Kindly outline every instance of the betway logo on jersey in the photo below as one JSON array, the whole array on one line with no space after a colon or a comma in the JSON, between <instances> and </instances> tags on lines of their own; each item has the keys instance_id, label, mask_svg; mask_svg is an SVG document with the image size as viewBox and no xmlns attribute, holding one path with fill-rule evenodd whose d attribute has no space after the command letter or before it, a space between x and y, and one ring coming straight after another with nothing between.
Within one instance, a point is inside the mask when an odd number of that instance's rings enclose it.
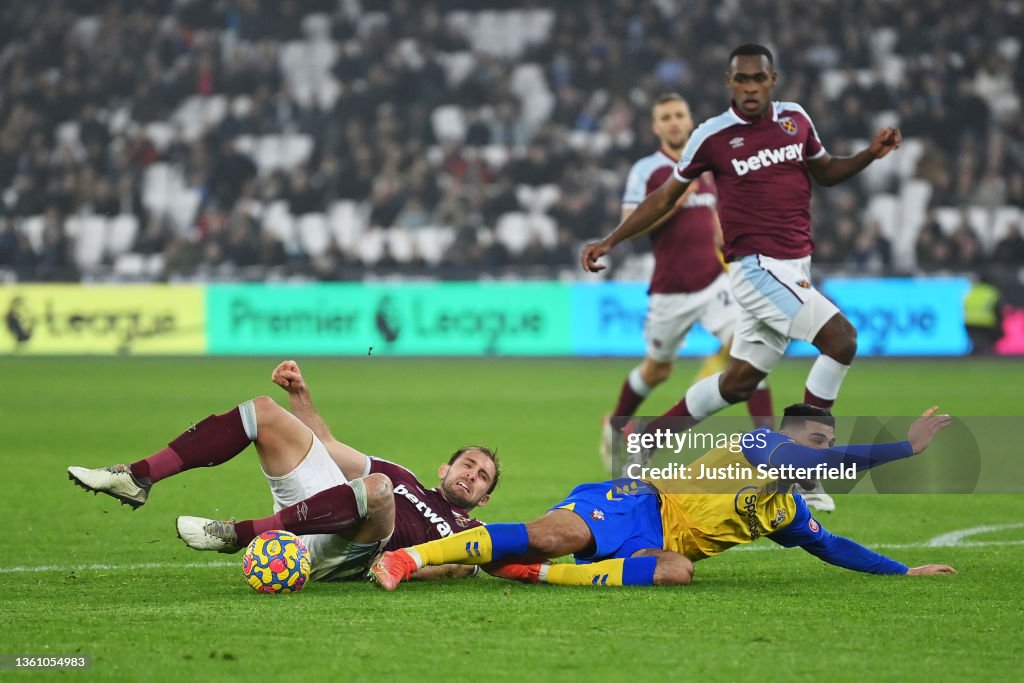
<instances>
[{"instance_id":1,"label":"betway logo on jersey","mask_svg":"<svg viewBox=\"0 0 1024 683\"><path fill-rule=\"evenodd\" d=\"M688 196L683 205L688 208L695 208L699 207L714 208L716 204L716 196L712 193L701 193L695 192Z\"/></svg>"},{"instance_id":2,"label":"betway logo on jersey","mask_svg":"<svg viewBox=\"0 0 1024 683\"><path fill-rule=\"evenodd\" d=\"M801 161L803 157L803 150L804 144L800 142L787 145L773 149L760 150L757 155L751 156L746 159L732 159L732 164L738 176L744 176L749 172L754 171L787 161Z\"/></svg>"},{"instance_id":3,"label":"betway logo on jersey","mask_svg":"<svg viewBox=\"0 0 1024 683\"><path fill-rule=\"evenodd\" d=\"M453 531L447 521L442 517L433 512L431 508L414 494L403 484L400 484L392 490L395 495L401 495L407 500L432 524L434 524L441 537L452 535Z\"/></svg>"}]
</instances>

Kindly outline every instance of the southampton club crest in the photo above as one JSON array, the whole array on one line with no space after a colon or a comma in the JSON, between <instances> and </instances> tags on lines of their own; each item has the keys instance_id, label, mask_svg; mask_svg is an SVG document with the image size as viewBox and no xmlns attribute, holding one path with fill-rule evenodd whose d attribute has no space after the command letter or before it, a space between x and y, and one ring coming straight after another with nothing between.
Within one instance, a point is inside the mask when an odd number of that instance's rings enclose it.
<instances>
[{"instance_id":1,"label":"southampton club crest","mask_svg":"<svg viewBox=\"0 0 1024 683\"><path fill-rule=\"evenodd\" d=\"M778 119L778 123L784 132L791 136L797 135L798 130L796 122L789 116Z\"/></svg>"}]
</instances>

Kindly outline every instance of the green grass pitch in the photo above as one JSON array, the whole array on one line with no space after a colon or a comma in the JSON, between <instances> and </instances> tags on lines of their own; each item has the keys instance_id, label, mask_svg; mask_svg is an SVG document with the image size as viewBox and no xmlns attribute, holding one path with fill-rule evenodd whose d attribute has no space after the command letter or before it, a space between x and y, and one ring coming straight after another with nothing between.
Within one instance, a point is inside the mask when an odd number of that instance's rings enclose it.
<instances>
[{"instance_id":1,"label":"green grass pitch","mask_svg":"<svg viewBox=\"0 0 1024 683\"><path fill-rule=\"evenodd\" d=\"M268 514L271 500L251 449L221 468L193 471L157 486L148 505L134 513L109 498L89 496L65 479L66 465L100 466L148 455L195 421L263 392L288 403L268 379L277 359L54 359L0 358L4 389L0 402L3 550L0 560L0 653L93 655L92 673L25 673L25 680L69 679L77 674L98 680L373 680L740 680L757 677L814 681L1019 680L1024 612L1024 496L845 496L823 521L829 527L910 564L950 563L961 572L956 577L870 577L828 566L799 550L779 551L767 540L697 564L694 584L686 588L582 589L518 585L491 578L405 585L396 594L381 594L366 584L312 584L295 596L261 596L242 583L239 557L196 553L177 541L172 523L178 513L241 518ZM518 521L536 517L580 482L604 479L596 452L600 417L612 404L631 360L403 360L375 357L339 360L299 359L321 412L339 438L371 453L400 461L429 483L437 466L460 444L480 442L498 447L505 469L493 503L478 512L483 521ZM858 361L846 382L839 407L843 414L908 415L935 403L958 415L1024 415L1024 363L961 360ZM777 407L800 399L808 360L789 360L772 375ZM687 361L644 408L650 414L668 407L691 378L697 364ZM930 538L983 526L1001 526L948 547L926 547Z\"/></svg>"}]
</instances>

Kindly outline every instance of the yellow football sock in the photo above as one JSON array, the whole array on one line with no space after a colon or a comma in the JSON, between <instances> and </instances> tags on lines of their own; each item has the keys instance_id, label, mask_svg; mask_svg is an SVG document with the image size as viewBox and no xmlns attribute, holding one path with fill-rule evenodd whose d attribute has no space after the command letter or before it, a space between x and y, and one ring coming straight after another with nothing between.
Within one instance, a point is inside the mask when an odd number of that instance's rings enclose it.
<instances>
[{"instance_id":1,"label":"yellow football sock","mask_svg":"<svg viewBox=\"0 0 1024 683\"><path fill-rule=\"evenodd\" d=\"M411 547L406 549L412 557L419 560L421 566L448 564L485 564L491 562L492 554L492 543L490 534L485 526L480 526L457 534Z\"/></svg>"},{"instance_id":2,"label":"yellow football sock","mask_svg":"<svg viewBox=\"0 0 1024 683\"><path fill-rule=\"evenodd\" d=\"M539 581L557 585L581 586L586 585L621 586L653 585L657 559L653 555L623 559L610 559L588 564L574 564L562 563L541 565Z\"/></svg>"},{"instance_id":3,"label":"yellow football sock","mask_svg":"<svg viewBox=\"0 0 1024 683\"><path fill-rule=\"evenodd\" d=\"M563 563L552 564L547 570L546 577L542 576L542 581L551 584L572 586L595 585L601 585L622 586L623 559L614 559L582 565Z\"/></svg>"}]
</instances>

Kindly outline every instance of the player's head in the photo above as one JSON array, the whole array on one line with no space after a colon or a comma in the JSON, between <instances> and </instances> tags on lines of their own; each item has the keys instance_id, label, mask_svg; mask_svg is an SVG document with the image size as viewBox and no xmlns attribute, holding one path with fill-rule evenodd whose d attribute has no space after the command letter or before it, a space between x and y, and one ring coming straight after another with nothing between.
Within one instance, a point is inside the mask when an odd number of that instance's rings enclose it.
<instances>
[{"instance_id":1,"label":"player's head","mask_svg":"<svg viewBox=\"0 0 1024 683\"><path fill-rule=\"evenodd\" d=\"M835 419L828 410L802 403L788 406L784 411L779 431L788 436L798 444L814 448L827 448L835 444Z\"/></svg>"},{"instance_id":2,"label":"player's head","mask_svg":"<svg viewBox=\"0 0 1024 683\"><path fill-rule=\"evenodd\" d=\"M748 116L761 116L771 104L771 94L777 80L777 74L774 69L774 59L771 51L763 45L748 43L735 48L730 55L729 66L726 76L726 83L730 90L733 103L740 112Z\"/></svg>"},{"instance_id":3,"label":"player's head","mask_svg":"<svg viewBox=\"0 0 1024 683\"><path fill-rule=\"evenodd\" d=\"M652 131L659 139L662 145L671 151L678 152L684 147L693 129L693 122L689 105L683 97L675 93L665 93L657 97L652 107Z\"/></svg>"},{"instance_id":4,"label":"player's head","mask_svg":"<svg viewBox=\"0 0 1024 683\"><path fill-rule=\"evenodd\" d=\"M451 503L468 510L487 503L491 494L500 480L500 465L495 451L484 446L473 445L460 448L453 454L447 463L440 466L438 474L441 479L440 488L442 495Z\"/></svg>"}]
</instances>

